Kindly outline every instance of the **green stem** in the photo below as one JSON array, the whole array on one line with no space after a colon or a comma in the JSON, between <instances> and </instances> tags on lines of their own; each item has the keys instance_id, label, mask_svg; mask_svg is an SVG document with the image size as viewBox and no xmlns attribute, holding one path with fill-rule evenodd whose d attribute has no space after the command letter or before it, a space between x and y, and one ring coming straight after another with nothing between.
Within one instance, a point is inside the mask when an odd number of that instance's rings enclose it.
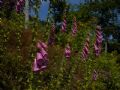
<instances>
[{"instance_id":1,"label":"green stem","mask_svg":"<svg viewBox=\"0 0 120 90\"><path fill-rule=\"evenodd\" d=\"M28 29L29 17L29 0L25 0L25 29Z\"/></svg>"}]
</instances>

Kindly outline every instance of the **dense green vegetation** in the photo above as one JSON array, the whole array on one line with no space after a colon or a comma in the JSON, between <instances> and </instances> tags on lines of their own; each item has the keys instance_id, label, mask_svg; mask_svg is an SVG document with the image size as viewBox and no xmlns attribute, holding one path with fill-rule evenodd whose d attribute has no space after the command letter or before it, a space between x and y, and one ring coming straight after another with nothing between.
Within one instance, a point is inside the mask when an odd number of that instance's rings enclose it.
<instances>
[{"instance_id":1,"label":"dense green vegetation","mask_svg":"<svg viewBox=\"0 0 120 90\"><path fill-rule=\"evenodd\" d=\"M118 27L120 26L111 25L102 24L100 22L101 19L92 15L91 11L99 11L101 4L106 4L101 6L103 11L104 9L106 13L106 7L116 8L119 0L115 0L114 3L108 2L110 3L101 2L93 3L89 3L80 7L78 11L70 10L71 6L67 5L65 1L60 0L61 3L57 3L57 0L50 0L50 8L51 12L49 13L53 15L52 17L47 16L51 21L47 22L47 21L42 22L38 20L38 12L36 11L36 17L30 17L29 26L28 30L24 29L24 16L23 12L19 13L15 13L15 4L11 4L12 0L5 0L2 6L2 10L0 10L0 90L120 90L120 57L119 50L120 52L119 32ZM41 72L33 72L32 68L34 60L37 50L36 43L40 40L44 42L48 43L49 38L51 31L52 23L55 23L55 27L56 27L54 36L55 40L53 45L48 45L48 57L49 61L46 70ZM107 37L111 34L119 36L113 38L113 40L107 40L108 44L108 52L105 52L105 40L103 41L101 54L97 57L95 56L94 49L94 45L96 37L96 33L95 32L97 23L102 25L103 34L105 39ZM88 33L90 33L89 52L88 58L84 61L81 55L84 45L88 36ZM68 42L71 48L71 55L69 60L65 59L64 50ZM61 25L57 24L64 20L63 19L66 14L67 28L65 33L61 32ZM71 29L73 25L73 17L76 16L77 30L76 36L72 36L72 31ZM38 2L42 1L37 0L36 2L30 4L31 9L34 5L38 5L35 7L39 8ZM96 80L92 77L96 74ZM99 8L96 10L95 5ZM107 19L105 23L109 24L108 23ZM102 0L107 2L108 0ZM105 14L100 16L106 16ZM110 6L107 6L108 3ZM12 8L12 11L9 9ZM67 9L67 12L64 10ZM93 71L96 70L96 73ZM104 20L108 18L102 19ZM94 7L90 6L93 5Z\"/></svg>"}]
</instances>

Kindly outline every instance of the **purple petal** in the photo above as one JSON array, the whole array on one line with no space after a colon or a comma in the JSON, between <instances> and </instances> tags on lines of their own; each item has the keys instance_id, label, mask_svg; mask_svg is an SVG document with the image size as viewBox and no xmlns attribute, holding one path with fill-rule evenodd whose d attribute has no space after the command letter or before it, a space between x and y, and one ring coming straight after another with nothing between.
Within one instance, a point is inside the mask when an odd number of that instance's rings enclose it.
<instances>
[{"instance_id":1,"label":"purple petal","mask_svg":"<svg viewBox=\"0 0 120 90\"><path fill-rule=\"evenodd\" d=\"M33 71L35 71L35 72L40 70L38 67L36 57L34 60L33 67Z\"/></svg>"}]
</instances>

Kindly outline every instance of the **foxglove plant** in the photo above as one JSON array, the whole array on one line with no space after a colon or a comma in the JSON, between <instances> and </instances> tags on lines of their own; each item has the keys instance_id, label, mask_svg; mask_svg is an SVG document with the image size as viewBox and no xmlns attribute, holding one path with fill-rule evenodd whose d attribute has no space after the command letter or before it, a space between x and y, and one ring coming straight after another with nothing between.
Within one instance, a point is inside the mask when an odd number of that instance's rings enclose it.
<instances>
[{"instance_id":1,"label":"foxglove plant","mask_svg":"<svg viewBox=\"0 0 120 90\"><path fill-rule=\"evenodd\" d=\"M62 27L61 28L62 32L66 32L66 27L67 23L66 18L65 16L64 19L62 23Z\"/></svg>"},{"instance_id":2,"label":"foxglove plant","mask_svg":"<svg viewBox=\"0 0 120 90\"><path fill-rule=\"evenodd\" d=\"M69 60L71 55L71 51L70 46L68 43L65 49L65 56L67 60Z\"/></svg>"},{"instance_id":3,"label":"foxglove plant","mask_svg":"<svg viewBox=\"0 0 120 90\"><path fill-rule=\"evenodd\" d=\"M89 52L89 41L90 43L89 33L88 36L86 40L85 44L82 51L82 58L83 60L87 59Z\"/></svg>"},{"instance_id":4,"label":"foxglove plant","mask_svg":"<svg viewBox=\"0 0 120 90\"><path fill-rule=\"evenodd\" d=\"M42 71L46 69L47 68L48 60L48 56L47 58L48 54L46 50L47 50L47 45L43 42L39 41L37 44L38 51L34 60L33 67L33 71L37 72L38 71Z\"/></svg>"},{"instance_id":5,"label":"foxglove plant","mask_svg":"<svg viewBox=\"0 0 120 90\"><path fill-rule=\"evenodd\" d=\"M47 43L42 42L39 40L37 44L37 48L39 49L44 48L45 50L49 47L45 44Z\"/></svg>"},{"instance_id":6,"label":"foxglove plant","mask_svg":"<svg viewBox=\"0 0 120 90\"><path fill-rule=\"evenodd\" d=\"M92 77L93 81L96 81L97 79L97 75L98 77L97 71L94 69Z\"/></svg>"},{"instance_id":7,"label":"foxglove plant","mask_svg":"<svg viewBox=\"0 0 120 90\"><path fill-rule=\"evenodd\" d=\"M23 5L24 5L25 1L26 0L18 0L16 6L16 12L20 12Z\"/></svg>"},{"instance_id":8,"label":"foxglove plant","mask_svg":"<svg viewBox=\"0 0 120 90\"><path fill-rule=\"evenodd\" d=\"M96 40L94 44L94 48L95 56L99 56L101 51L102 39L102 35L101 26L97 26L96 29Z\"/></svg>"},{"instance_id":9,"label":"foxglove plant","mask_svg":"<svg viewBox=\"0 0 120 90\"><path fill-rule=\"evenodd\" d=\"M0 0L0 9L1 7L1 6L3 2L4 1Z\"/></svg>"},{"instance_id":10,"label":"foxglove plant","mask_svg":"<svg viewBox=\"0 0 120 90\"><path fill-rule=\"evenodd\" d=\"M52 24L50 33L48 41L48 45L53 45L55 40L55 26L56 25Z\"/></svg>"},{"instance_id":11,"label":"foxglove plant","mask_svg":"<svg viewBox=\"0 0 120 90\"><path fill-rule=\"evenodd\" d=\"M73 20L73 24L72 31L72 35L75 36L77 32L77 28L76 17L74 17Z\"/></svg>"},{"instance_id":12,"label":"foxglove plant","mask_svg":"<svg viewBox=\"0 0 120 90\"><path fill-rule=\"evenodd\" d=\"M33 71L37 72L37 71L41 70L40 69L37 64L38 63L35 57L33 64L33 68L32 66Z\"/></svg>"}]
</instances>

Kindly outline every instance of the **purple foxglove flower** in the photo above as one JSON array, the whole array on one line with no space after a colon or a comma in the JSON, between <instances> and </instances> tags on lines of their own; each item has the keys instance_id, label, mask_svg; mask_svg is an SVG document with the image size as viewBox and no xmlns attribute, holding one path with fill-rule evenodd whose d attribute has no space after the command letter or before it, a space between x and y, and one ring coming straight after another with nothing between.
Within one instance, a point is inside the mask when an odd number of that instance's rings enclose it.
<instances>
[{"instance_id":1,"label":"purple foxglove flower","mask_svg":"<svg viewBox=\"0 0 120 90\"><path fill-rule=\"evenodd\" d=\"M53 40L50 36L48 40L48 45L53 45L54 40Z\"/></svg>"},{"instance_id":2,"label":"purple foxglove flower","mask_svg":"<svg viewBox=\"0 0 120 90\"><path fill-rule=\"evenodd\" d=\"M95 55L98 56L99 56L99 52L100 54L99 49L96 45L95 43L94 45Z\"/></svg>"},{"instance_id":3,"label":"purple foxglove flower","mask_svg":"<svg viewBox=\"0 0 120 90\"><path fill-rule=\"evenodd\" d=\"M37 72L38 70L39 72L40 68L38 66L36 58L35 57L34 61L32 69L33 67L33 71Z\"/></svg>"},{"instance_id":4,"label":"purple foxglove flower","mask_svg":"<svg viewBox=\"0 0 120 90\"><path fill-rule=\"evenodd\" d=\"M86 57L84 52L82 52L82 58L84 59Z\"/></svg>"},{"instance_id":5,"label":"purple foxglove flower","mask_svg":"<svg viewBox=\"0 0 120 90\"><path fill-rule=\"evenodd\" d=\"M43 49L45 48L41 48L41 53L44 58L47 54L47 52Z\"/></svg>"},{"instance_id":6,"label":"purple foxglove flower","mask_svg":"<svg viewBox=\"0 0 120 90\"><path fill-rule=\"evenodd\" d=\"M89 51L87 47L83 47L85 48L83 49L86 55L87 54L89 53Z\"/></svg>"},{"instance_id":7,"label":"purple foxglove flower","mask_svg":"<svg viewBox=\"0 0 120 90\"><path fill-rule=\"evenodd\" d=\"M92 78L95 82L97 79L97 75L98 77L97 72L95 69L93 72L93 77Z\"/></svg>"},{"instance_id":8,"label":"purple foxglove flower","mask_svg":"<svg viewBox=\"0 0 120 90\"><path fill-rule=\"evenodd\" d=\"M4 1L0 0L0 4L3 3L3 2Z\"/></svg>"},{"instance_id":9,"label":"purple foxglove flower","mask_svg":"<svg viewBox=\"0 0 120 90\"><path fill-rule=\"evenodd\" d=\"M62 32L65 32L66 30L66 26L67 22L65 17L62 24Z\"/></svg>"},{"instance_id":10,"label":"purple foxglove flower","mask_svg":"<svg viewBox=\"0 0 120 90\"><path fill-rule=\"evenodd\" d=\"M49 47L43 42L39 41L38 43L37 41L37 48L40 49L42 48L47 49Z\"/></svg>"},{"instance_id":11,"label":"purple foxglove flower","mask_svg":"<svg viewBox=\"0 0 120 90\"><path fill-rule=\"evenodd\" d=\"M65 56L68 60L70 58L71 52L69 44L68 44L65 49Z\"/></svg>"},{"instance_id":12,"label":"purple foxglove flower","mask_svg":"<svg viewBox=\"0 0 120 90\"><path fill-rule=\"evenodd\" d=\"M96 40L94 46L94 51L96 56L100 56L99 55L101 51L102 39L102 35L101 28L102 27L98 26L96 28Z\"/></svg>"},{"instance_id":13,"label":"purple foxglove flower","mask_svg":"<svg viewBox=\"0 0 120 90\"><path fill-rule=\"evenodd\" d=\"M37 60L42 60L43 58L42 54L39 52L37 52L37 58L36 56Z\"/></svg>"},{"instance_id":14,"label":"purple foxglove flower","mask_svg":"<svg viewBox=\"0 0 120 90\"><path fill-rule=\"evenodd\" d=\"M16 6L16 11L19 12L24 4L24 0L18 0Z\"/></svg>"},{"instance_id":15,"label":"purple foxglove flower","mask_svg":"<svg viewBox=\"0 0 120 90\"><path fill-rule=\"evenodd\" d=\"M87 55L83 49L82 54L83 59L86 59Z\"/></svg>"},{"instance_id":16,"label":"purple foxglove flower","mask_svg":"<svg viewBox=\"0 0 120 90\"><path fill-rule=\"evenodd\" d=\"M37 48L40 49L42 48L39 42L37 42Z\"/></svg>"},{"instance_id":17,"label":"purple foxglove flower","mask_svg":"<svg viewBox=\"0 0 120 90\"><path fill-rule=\"evenodd\" d=\"M42 66L43 59L44 59L41 53L42 52L37 52L36 61L37 59L37 64L39 68Z\"/></svg>"},{"instance_id":18,"label":"purple foxglove flower","mask_svg":"<svg viewBox=\"0 0 120 90\"><path fill-rule=\"evenodd\" d=\"M24 2L24 0L20 0L20 2Z\"/></svg>"},{"instance_id":19,"label":"purple foxglove flower","mask_svg":"<svg viewBox=\"0 0 120 90\"><path fill-rule=\"evenodd\" d=\"M46 43L42 42L40 42L42 48L47 49L48 47Z\"/></svg>"},{"instance_id":20,"label":"purple foxglove flower","mask_svg":"<svg viewBox=\"0 0 120 90\"><path fill-rule=\"evenodd\" d=\"M46 66L47 68L48 61L48 57L47 59L48 53L46 51L47 47L48 48L46 44L43 42L39 41L37 44L37 47L39 50L36 55L36 60L34 62L33 68L34 70L32 71L41 71L45 70Z\"/></svg>"},{"instance_id":21,"label":"purple foxglove flower","mask_svg":"<svg viewBox=\"0 0 120 90\"><path fill-rule=\"evenodd\" d=\"M37 44L37 48L40 49L40 52L44 59L47 58L47 54L46 49L48 48L46 44L43 42L39 41Z\"/></svg>"},{"instance_id":22,"label":"purple foxglove flower","mask_svg":"<svg viewBox=\"0 0 120 90\"><path fill-rule=\"evenodd\" d=\"M40 70L41 68L41 72L42 71L46 69L48 67L44 65L45 66L41 66Z\"/></svg>"},{"instance_id":23,"label":"purple foxglove flower","mask_svg":"<svg viewBox=\"0 0 120 90\"><path fill-rule=\"evenodd\" d=\"M17 2L18 7L20 4L20 2Z\"/></svg>"},{"instance_id":24,"label":"purple foxglove flower","mask_svg":"<svg viewBox=\"0 0 120 90\"><path fill-rule=\"evenodd\" d=\"M82 51L82 58L83 60L87 59L89 52L89 43L90 39L89 38L89 33L88 36L86 40L85 44Z\"/></svg>"},{"instance_id":25,"label":"purple foxglove flower","mask_svg":"<svg viewBox=\"0 0 120 90\"><path fill-rule=\"evenodd\" d=\"M75 36L77 32L77 26L76 21L76 17L74 17L73 22L72 35Z\"/></svg>"},{"instance_id":26,"label":"purple foxglove flower","mask_svg":"<svg viewBox=\"0 0 120 90\"><path fill-rule=\"evenodd\" d=\"M101 29L96 29L96 34L101 35L102 34Z\"/></svg>"},{"instance_id":27,"label":"purple foxglove flower","mask_svg":"<svg viewBox=\"0 0 120 90\"><path fill-rule=\"evenodd\" d=\"M3 0L0 0L0 9L1 9L3 2Z\"/></svg>"},{"instance_id":28,"label":"purple foxglove flower","mask_svg":"<svg viewBox=\"0 0 120 90\"><path fill-rule=\"evenodd\" d=\"M44 60L41 54L39 53L37 53L37 58L35 58L33 65L33 71L37 72L38 71L42 71L46 69L47 68L48 60Z\"/></svg>"},{"instance_id":29,"label":"purple foxglove flower","mask_svg":"<svg viewBox=\"0 0 120 90\"><path fill-rule=\"evenodd\" d=\"M97 38L96 40L96 44L98 47L102 44L102 40L101 40Z\"/></svg>"},{"instance_id":30,"label":"purple foxglove flower","mask_svg":"<svg viewBox=\"0 0 120 90\"><path fill-rule=\"evenodd\" d=\"M70 52L71 54L70 50L66 49L65 50L65 55L67 58L70 57Z\"/></svg>"},{"instance_id":31,"label":"purple foxglove flower","mask_svg":"<svg viewBox=\"0 0 120 90\"><path fill-rule=\"evenodd\" d=\"M47 60L45 59L41 61L39 67L40 65L40 71L44 71L47 67L48 63L48 58Z\"/></svg>"},{"instance_id":32,"label":"purple foxglove flower","mask_svg":"<svg viewBox=\"0 0 120 90\"><path fill-rule=\"evenodd\" d=\"M95 51L98 51L99 49L96 45L95 43L94 46Z\"/></svg>"},{"instance_id":33,"label":"purple foxglove flower","mask_svg":"<svg viewBox=\"0 0 120 90\"><path fill-rule=\"evenodd\" d=\"M97 33L96 37L97 39L102 40L102 34L98 35Z\"/></svg>"}]
</instances>

